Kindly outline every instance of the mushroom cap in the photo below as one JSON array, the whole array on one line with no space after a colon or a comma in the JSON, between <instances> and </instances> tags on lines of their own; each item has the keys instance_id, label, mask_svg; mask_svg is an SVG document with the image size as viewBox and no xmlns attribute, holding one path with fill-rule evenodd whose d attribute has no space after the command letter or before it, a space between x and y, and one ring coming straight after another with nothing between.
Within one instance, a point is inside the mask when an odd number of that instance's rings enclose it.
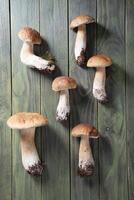
<instances>
[{"instance_id":1,"label":"mushroom cap","mask_svg":"<svg viewBox=\"0 0 134 200\"><path fill-rule=\"evenodd\" d=\"M70 29L71 27L72 29L85 24L93 23L95 20L93 17L86 15L81 15L76 17L71 21L70 25Z\"/></svg>"},{"instance_id":2,"label":"mushroom cap","mask_svg":"<svg viewBox=\"0 0 134 200\"><path fill-rule=\"evenodd\" d=\"M38 113L24 112L19 112L21 113L17 113L9 118L7 122L7 124L10 128L15 129L25 129L34 127L38 127L48 124L48 120L47 118L43 116Z\"/></svg>"},{"instance_id":3,"label":"mushroom cap","mask_svg":"<svg viewBox=\"0 0 134 200\"><path fill-rule=\"evenodd\" d=\"M61 76L56 78L55 78L52 84L52 90L56 91L60 91L70 89L75 89L77 87L77 83L76 82L73 78L66 76Z\"/></svg>"},{"instance_id":4,"label":"mushroom cap","mask_svg":"<svg viewBox=\"0 0 134 200\"><path fill-rule=\"evenodd\" d=\"M72 129L71 133L73 137L75 137L88 136L92 138L98 138L99 136L98 130L93 126L89 124L86 124L83 123L79 124Z\"/></svg>"},{"instance_id":5,"label":"mushroom cap","mask_svg":"<svg viewBox=\"0 0 134 200\"><path fill-rule=\"evenodd\" d=\"M99 55L92 56L91 59L90 57L87 63L87 67L107 67L111 65L112 63L112 59L108 56L103 54L99 54Z\"/></svg>"},{"instance_id":6,"label":"mushroom cap","mask_svg":"<svg viewBox=\"0 0 134 200\"><path fill-rule=\"evenodd\" d=\"M18 36L22 41L31 43L36 44L40 44L41 42L41 38L40 33L36 31L37 30L30 28L32 27L24 27L18 32Z\"/></svg>"}]
</instances>

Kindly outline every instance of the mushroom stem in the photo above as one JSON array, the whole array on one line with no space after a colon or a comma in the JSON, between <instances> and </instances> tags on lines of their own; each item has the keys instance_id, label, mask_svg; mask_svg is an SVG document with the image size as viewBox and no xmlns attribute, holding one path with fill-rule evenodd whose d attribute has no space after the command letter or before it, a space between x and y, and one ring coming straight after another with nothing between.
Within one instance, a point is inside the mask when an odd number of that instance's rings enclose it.
<instances>
[{"instance_id":1,"label":"mushroom stem","mask_svg":"<svg viewBox=\"0 0 134 200\"><path fill-rule=\"evenodd\" d=\"M32 43L24 42L21 50L20 57L23 64L24 62L24 64L33 66L39 70L53 71L55 69L55 65L50 61L44 59L40 57L33 54L33 45Z\"/></svg>"},{"instance_id":2,"label":"mushroom stem","mask_svg":"<svg viewBox=\"0 0 134 200\"><path fill-rule=\"evenodd\" d=\"M105 87L106 73L105 68L101 67L98 67L96 70L94 81L93 86L93 94L96 99L101 103L106 103L108 101L105 89Z\"/></svg>"},{"instance_id":3,"label":"mushroom stem","mask_svg":"<svg viewBox=\"0 0 134 200\"><path fill-rule=\"evenodd\" d=\"M29 174L36 175L41 175L43 170L43 165L42 165L40 160L39 157L35 144L34 140L35 134L35 128L30 128L26 129L22 129L21 132L21 139L20 143L21 145L22 161L24 167Z\"/></svg>"},{"instance_id":4,"label":"mushroom stem","mask_svg":"<svg viewBox=\"0 0 134 200\"><path fill-rule=\"evenodd\" d=\"M78 65L83 66L85 64L86 60L85 56L86 42L86 25L82 25L78 27L77 36L76 35L75 50L75 58L78 64Z\"/></svg>"},{"instance_id":5,"label":"mushroom stem","mask_svg":"<svg viewBox=\"0 0 134 200\"><path fill-rule=\"evenodd\" d=\"M79 161L78 174L81 176L89 176L93 174L94 170L94 161L90 145L89 141L89 137L87 136L81 136L80 146L79 151Z\"/></svg>"},{"instance_id":6,"label":"mushroom stem","mask_svg":"<svg viewBox=\"0 0 134 200\"><path fill-rule=\"evenodd\" d=\"M60 96L58 106L57 105L56 119L61 121L63 120L67 120L67 118L70 112L70 108L69 97L69 91L67 90L63 90L61 91L60 92Z\"/></svg>"}]
</instances>

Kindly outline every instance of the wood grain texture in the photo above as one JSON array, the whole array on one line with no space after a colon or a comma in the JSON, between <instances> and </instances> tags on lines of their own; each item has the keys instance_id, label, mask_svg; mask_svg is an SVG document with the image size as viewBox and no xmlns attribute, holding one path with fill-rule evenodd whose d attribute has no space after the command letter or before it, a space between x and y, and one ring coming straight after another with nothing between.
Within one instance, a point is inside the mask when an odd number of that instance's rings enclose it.
<instances>
[{"instance_id":1,"label":"wood grain texture","mask_svg":"<svg viewBox=\"0 0 134 200\"><path fill-rule=\"evenodd\" d=\"M74 77L78 83L78 87L76 91L72 91L71 94L72 116L71 114L70 122L71 128L79 123L87 122L95 125L96 123L97 109L95 101L92 95L92 86L94 74L94 69L83 68L79 67L75 62L74 57L74 47L75 43L76 33L70 30L69 35L69 72L70 76ZM78 159L79 145L79 141L75 138L71 138L71 199L83 200L86 199L95 200L99 199L99 193L98 180L99 182L98 173L98 144L96 141L92 141L92 147L96 165L95 172L94 176L89 178L82 178L77 175ZM79 15L90 15L96 18L96 1L82 1L77 0L69 1L69 2L69 23L75 17ZM95 24L90 24L87 28L87 57L92 56L95 52Z\"/></svg>"},{"instance_id":2,"label":"wood grain texture","mask_svg":"<svg viewBox=\"0 0 134 200\"><path fill-rule=\"evenodd\" d=\"M1 172L0 181L0 194L3 200L10 200L11 198L11 132L7 127L6 122L11 113L11 73L10 52L10 32L9 11L9 4L8 0L6 0L0 2L1 6L0 7L0 174Z\"/></svg>"},{"instance_id":3,"label":"wood grain texture","mask_svg":"<svg viewBox=\"0 0 134 200\"><path fill-rule=\"evenodd\" d=\"M40 75L20 62L20 52L22 45L22 41L19 40L17 34L21 27L26 26L30 26L38 30L39 28L39 2L35 0L28 0L30 1L22 0L11 0L11 13L12 47L12 97L13 97L12 101L12 105L13 113L23 111L40 112ZM12 199L16 200L20 199L21 200L30 200L28 199L36 200L41 200L41 178L33 177L27 174L22 165L20 149L20 143L19 139L18 131L13 131L13 140L12 145L13 149L12 156L12 161L13 165L12 167L13 171L12 184ZM36 143L38 147L38 152L41 144L40 139L40 134L37 134L37 139Z\"/></svg>"},{"instance_id":4,"label":"wood grain texture","mask_svg":"<svg viewBox=\"0 0 134 200\"><path fill-rule=\"evenodd\" d=\"M42 178L42 199L48 199L62 200L62 199L66 200L70 199L70 191L69 156L69 138L68 121L62 124L56 121L55 114L56 116L56 108L58 104L59 93L52 91L52 80L57 76L64 75L68 75L68 41L67 10L67 0L57 0L59 1L51 0L52 1L44 0L40 0L40 30L41 34L44 38L47 43L46 45L44 41L44 51L42 46L41 52L42 54L46 51L50 51L52 55L56 58L57 63L57 68L55 73L48 76L42 75L41 80L41 112L46 114L49 119L49 125L47 129L42 129L42 139L43 143L42 150L42 154L46 164L46 170Z\"/></svg>"},{"instance_id":5,"label":"wood grain texture","mask_svg":"<svg viewBox=\"0 0 134 200\"><path fill-rule=\"evenodd\" d=\"M112 57L113 61L113 64L111 68L107 69L107 79L106 83L107 87L107 91L109 98L109 103L106 105L99 105L98 110L98 121L99 129L102 135L100 142L99 154L100 166L100 199L103 200L109 199L110 200L120 200L118 199L126 200L128 199L127 182L127 172L126 139L126 132L125 109L125 42L125 33L124 35L125 27L125 0L118 1L114 0L113 1L97 0L97 23L98 21L97 30L97 52L105 53Z\"/></svg>"},{"instance_id":6,"label":"wood grain texture","mask_svg":"<svg viewBox=\"0 0 134 200\"><path fill-rule=\"evenodd\" d=\"M134 183L134 158L133 154L134 150L134 134L133 129L134 131L134 125L133 121L134 117L133 106L134 98L133 94L134 86L134 75L133 64L134 58L133 54L134 50L134 40L133 38L134 34L134 30L132 26L134 17L134 1L130 0L128 0L126 3L126 46L126 106L127 132L127 139L128 157L128 180L129 196L129 200L133 200L134 198L134 189L133 191Z\"/></svg>"},{"instance_id":7,"label":"wood grain texture","mask_svg":"<svg viewBox=\"0 0 134 200\"><path fill-rule=\"evenodd\" d=\"M134 97L133 93L134 83L133 56L134 46L134 32L133 28L134 10L134 0L107 1L103 0L38 0L0 0L0 108L0 184L0 200L85 200L134 200L134 160L133 156L134 146L133 120L134 116L133 107ZM76 33L69 29L69 24L72 19L80 14L93 16L96 20L97 24L88 25L87 30L88 35L87 46L87 58L97 53L105 53L112 57L113 61L113 66L107 69L107 76L106 87L110 102L106 105L97 104L96 100L92 97L92 87L95 69L81 68L76 65L74 58L74 49ZM13 135L6 124L7 119L10 115L20 111L40 112L49 118L49 125L41 129L37 129L36 142L41 159L45 162L46 166L42 177L33 177L27 174L22 165L20 147L20 143L18 131L13 131ZM43 56L48 50L56 59L58 68L54 74L44 75L33 70L21 63L19 56L22 44L17 35L19 29L24 26L30 26L40 31L41 35L45 39L40 47L36 46L35 50L38 55ZM101 134L99 141L91 141L96 167L94 176L89 178L80 178L77 174L79 144L80 140L71 137L70 132L71 128L81 122L89 122L97 126ZM76 79L78 86L77 90L70 91L71 115L69 120L63 124L56 122L55 115L59 98L59 94L51 90L52 81L56 76L68 74Z\"/></svg>"}]
</instances>

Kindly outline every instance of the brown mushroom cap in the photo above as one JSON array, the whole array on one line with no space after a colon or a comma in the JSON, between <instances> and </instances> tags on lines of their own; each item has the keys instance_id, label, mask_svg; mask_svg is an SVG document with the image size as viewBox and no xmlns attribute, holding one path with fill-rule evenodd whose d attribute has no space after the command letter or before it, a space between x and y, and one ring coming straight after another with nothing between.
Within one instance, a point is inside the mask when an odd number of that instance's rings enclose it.
<instances>
[{"instance_id":1,"label":"brown mushroom cap","mask_svg":"<svg viewBox=\"0 0 134 200\"><path fill-rule=\"evenodd\" d=\"M85 24L93 23L95 20L93 17L86 15L81 15L76 17L71 21L70 25L70 29L71 27L72 29Z\"/></svg>"},{"instance_id":2,"label":"brown mushroom cap","mask_svg":"<svg viewBox=\"0 0 134 200\"><path fill-rule=\"evenodd\" d=\"M30 27L24 27L19 31L18 36L21 40L25 42L29 42L35 44L40 44L41 42L41 38L40 33Z\"/></svg>"},{"instance_id":3,"label":"brown mushroom cap","mask_svg":"<svg viewBox=\"0 0 134 200\"><path fill-rule=\"evenodd\" d=\"M47 118L43 116L38 113L24 112L19 112L21 113L17 113L9 118L7 122L7 124L10 128L15 129L25 129L34 127L38 127L48 124L48 120Z\"/></svg>"},{"instance_id":4,"label":"brown mushroom cap","mask_svg":"<svg viewBox=\"0 0 134 200\"><path fill-rule=\"evenodd\" d=\"M77 87L77 83L76 82L73 78L66 76L61 76L56 78L55 78L52 84L52 89L55 91L60 91L68 89L75 89Z\"/></svg>"},{"instance_id":5,"label":"brown mushroom cap","mask_svg":"<svg viewBox=\"0 0 134 200\"><path fill-rule=\"evenodd\" d=\"M90 58L89 59L87 63L87 67L107 67L111 65L112 64L112 60L109 56L102 54L98 54L100 55L96 55Z\"/></svg>"},{"instance_id":6,"label":"brown mushroom cap","mask_svg":"<svg viewBox=\"0 0 134 200\"><path fill-rule=\"evenodd\" d=\"M89 124L85 124L81 123L82 124L79 124L72 129L71 133L73 137L90 136L88 137L94 138L98 138L99 136L99 134L96 128L93 126Z\"/></svg>"}]
</instances>

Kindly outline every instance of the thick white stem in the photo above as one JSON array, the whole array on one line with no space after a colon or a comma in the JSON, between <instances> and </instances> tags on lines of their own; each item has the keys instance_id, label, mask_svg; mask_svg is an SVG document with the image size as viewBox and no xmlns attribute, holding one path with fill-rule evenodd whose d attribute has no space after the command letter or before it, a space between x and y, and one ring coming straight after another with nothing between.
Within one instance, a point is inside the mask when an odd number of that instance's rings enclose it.
<instances>
[{"instance_id":1,"label":"thick white stem","mask_svg":"<svg viewBox=\"0 0 134 200\"><path fill-rule=\"evenodd\" d=\"M78 28L75 44L75 58L79 65L80 64L84 64L85 60L85 55L84 55L86 48L86 25L81 25L83 26L79 26Z\"/></svg>"},{"instance_id":2,"label":"thick white stem","mask_svg":"<svg viewBox=\"0 0 134 200\"><path fill-rule=\"evenodd\" d=\"M67 118L70 112L70 108L69 97L69 91L67 90L63 90L65 91L60 91L60 96L58 106L57 105L56 119L61 121L63 120L67 120Z\"/></svg>"},{"instance_id":3,"label":"thick white stem","mask_svg":"<svg viewBox=\"0 0 134 200\"><path fill-rule=\"evenodd\" d=\"M96 99L100 102L103 103L107 102L107 97L105 89L105 85L106 75L105 68L98 67L96 70L94 81L93 86L93 94Z\"/></svg>"},{"instance_id":4,"label":"thick white stem","mask_svg":"<svg viewBox=\"0 0 134 200\"><path fill-rule=\"evenodd\" d=\"M79 169L78 171L81 176L86 176L91 175L93 174L94 166L95 165L93 157L92 152L89 141L89 137L87 136L82 136L81 138L79 152Z\"/></svg>"},{"instance_id":5,"label":"thick white stem","mask_svg":"<svg viewBox=\"0 0 134 200\"><path fill-rule=\"evenodd\" d=\"M33 66L38 69L41 70L48 70L53 71L55 68L54 64L51 63L53 62L44 59L40 57L33 54L33 44L26 42L24 42L21 50L20 56L22 63L23 63L29 66Z\"/></svg>"},{"instance_id":6,"label":"thick white stem","mask_svg":"<svg viewBox=\"0 0 134 200\"><path fill-rule=\"evenodd\" d=\"M26 129L22 129L21 132L21 139L20 143L21 145L22 161L23 165L27 172L28 171L30 174L35 175L41 175L43 168L41 164L37 150L35 144L34 140L35 134L35 128L30 128Z\"/></svg>"}]
</instances>

